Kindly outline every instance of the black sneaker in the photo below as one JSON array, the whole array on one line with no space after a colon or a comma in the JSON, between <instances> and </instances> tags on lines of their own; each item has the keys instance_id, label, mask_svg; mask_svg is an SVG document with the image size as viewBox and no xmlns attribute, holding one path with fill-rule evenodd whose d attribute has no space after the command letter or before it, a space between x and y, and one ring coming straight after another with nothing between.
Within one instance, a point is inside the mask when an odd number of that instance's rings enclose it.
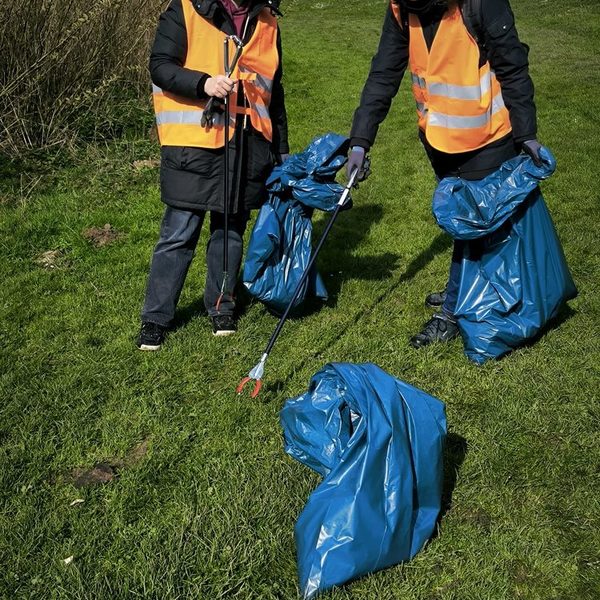
<instances>
[{"instance_id":1,"label":"black sneaker","mask_svg":"<svg viewBox=\"0 0 600 600\"><path fill-rule=\"evenodd\" d=\"M232 315L219 315L212 317L213 336L227 336L236 333L237 329L237 325L235 320Z\"/></svg>"},{"instance_id":2,"label":"black sneaker","mask_svg":"<svg viewBox=\"0 0 600 600\"><path fill-rule=\"evenodd\" d=\"M425 324L421 332L410 339L410 343L412 347L418 349L426 346L434 342L447 342L459 336L459 329L456 323L443 313L437 313Z\"/></svg>"},{"instance_id":3,"label":"black sneaker","mask_svg":"<svg viewBox=\"0 0 600 600\"><path fill-rule=\"evenodd\" d=\"M430 294L426 296L425 305L430 308L437 308L441 307L444 303L446 299L447 295L445 288L443 291L430 293Z\"/></svg>"},{"instance_id":4,"label":"black sneaker","mask_svg":"<svg viewBox=\"0 0 600 600\"><path fill-rule=\"evenodd\" d=\"M151 322L143 322L137 342L137 346L140 350L147 351L154 351L159 350L165 338L168 328L164 326Z\"/></svg>"}]
</instances>

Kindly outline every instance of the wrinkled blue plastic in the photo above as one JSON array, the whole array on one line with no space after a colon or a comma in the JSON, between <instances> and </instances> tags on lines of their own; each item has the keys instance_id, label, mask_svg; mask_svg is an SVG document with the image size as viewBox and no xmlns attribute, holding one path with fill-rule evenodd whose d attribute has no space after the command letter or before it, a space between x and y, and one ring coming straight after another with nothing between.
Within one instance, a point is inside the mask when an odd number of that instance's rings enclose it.
<instances>
[{"instance_id":1,"label":"wrinkled blue plastic","mask_svg":"<svg viewBox=\"0 0 600 600\"><path fill-rule=\"evenodd\" d=\"M538 184L553 173L556 167L555 159L547 148L541 148L542 166L537 168L530 157L521 155L503 164L499 170L480 181L468 181L458 178L448 178L441 181L434 195L433 211L438 224L456 239L469 240L464 249L456 315L465 346L465 354L479 365L492 358L499 358L538 334L545 325L556 316L561 306L577 293L558 237Z\"/></svg>"},{"instance_id":2,"label":"wrinkled blue plastic","mask_svg":"<svg viewBox=\"0 0 600 600\"><path fill-rule=\"evenodd\" d=\"M243 274L243 281L250 294L280 314L290 302L296 287L310 260L312 231L312 209L333 211L343 192L343 187L335 181L335 175L346 162L347 138L332 133L315 138L303 152L290 156L284 164L276 167L267 181L269 199L260 211L249 242ZM326 300L327 292L324 283L315 269L309 276L293 306L300 305L309 294Z\"/></svg>"},{"instance_id":3,"label":"wrinkled blue plastic","mask_svg":"<svg viewBox=\"0 0 600 600\"><path fill-rule=\"evenodd\" d=\"M328 364L313 376L306 394L286 401L280 416L288 454L323 475L324 479L311 495L295 526L299 580L304 599L311 599L318 593L356 578L412 558L432 535L440 511L443 480L443 444L446 432L445 408L441 401L391 376L374 364Z\"/></svg>"}]
</instances>

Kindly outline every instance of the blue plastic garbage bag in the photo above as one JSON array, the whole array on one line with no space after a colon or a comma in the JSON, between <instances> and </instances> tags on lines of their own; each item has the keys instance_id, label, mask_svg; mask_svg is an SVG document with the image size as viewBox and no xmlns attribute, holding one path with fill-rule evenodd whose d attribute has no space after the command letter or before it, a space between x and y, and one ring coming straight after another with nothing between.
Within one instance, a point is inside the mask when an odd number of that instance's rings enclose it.
<instances>
[{"instance_id":1,"label":"blue plastic garbage bag","mask_svg":"<svg viewBox=\"0 0 600 600\"><path fill-rule=\"evenodd\" d=\"M442 451L446 430L445 408L442 402L391 376L374 364L328 364L312 377L307 394L287 400L280 416L288 455L323 475L324 479L311 495L295 526L299 579L304 598L311 599L318 593L356 578L412 558L432 535L440 511L443 479Z\"/></svg>"},{"instance_id":2,"label":"blue plastic garbage bag","mask_svg":"<svg viewBox=\"0 0 600 600\"><path fill-rule=\"evenodd\" d=\"M335 175L346 162L348 139L339 135L330 133L323 136L315 138L303 152L293 155L282 165L275 167L267 182L269 199L261 209L252 232L246 255L243 276L243 281L250 294L264 303L276 312L282 312L291 300L294 291L311 258L312 210L333 211L343 191L343 187L335 181ZM298 306L309 294L327 300L327 291L321 278L315 270L307 280L294 305Z\"/></svg>"},{"instance_id":3,"label":"blue plastic garbage bag","mask_svg":"<svg viewBox=\"0 0 600 600\"><path fill-rule=\"evenodd\" d=\"M529 156L521 155L504 163L499 170L480 181L468 181L458 178L448 178L441 181L434 195L433 211L438 224L456 239L469 240L464 249L456 315L464 342L466 355L479 365L491 358L497 358L536 336L549 321L556 316L561 306L577 293L558 237L538 184L553 173L556 167L555 159L547 148L541 148L542 166L537 167Z\"/></svg>"}]
</instances>

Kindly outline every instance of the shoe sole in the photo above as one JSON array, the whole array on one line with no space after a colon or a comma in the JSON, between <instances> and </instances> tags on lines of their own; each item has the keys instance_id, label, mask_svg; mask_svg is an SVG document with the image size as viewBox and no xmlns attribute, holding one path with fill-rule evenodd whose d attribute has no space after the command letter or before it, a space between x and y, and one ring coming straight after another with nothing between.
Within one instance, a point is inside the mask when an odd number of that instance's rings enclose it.
<instances>
[{"instance_id":1,"label":"shoe sole","mask_svg":"<svg viewBox=\"0 0 600 600\"><path fill-rule=\"evenodd\" d=\"M160 349L162 345L151 345L143 344L138 346L138 349L142 351L156 351Z\"/></svg>"},{"instance_id":2,"label":"shoe sole","mask_svg":"<svg viewBox=\"0 0 600 600\"><path fill-rule=\"evenodd\" d=\"M236 330L219 330L221 331L213 332L213 336L218 337L223 337L232 335L236 333Z\"/></svg>"}]
</instances>

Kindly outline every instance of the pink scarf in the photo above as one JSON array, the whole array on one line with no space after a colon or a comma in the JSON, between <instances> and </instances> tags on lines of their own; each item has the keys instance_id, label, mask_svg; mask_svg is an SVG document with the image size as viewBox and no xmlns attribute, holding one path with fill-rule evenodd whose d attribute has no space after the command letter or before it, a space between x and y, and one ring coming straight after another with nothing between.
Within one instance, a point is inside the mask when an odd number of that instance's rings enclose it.
<instances>
[{"instance_id":1,"label":"pink scarf","mask_svg":"<svg viewBox=\"0 0 600 600\"><path fill-rule=\"evenodd\" d=\"M219 0L231 18L234 24L237 36L241 38L243 33L244 24L248 15L249 9L248 5L244 6L239 6L232 0Z\"/></svg>"}]
</instances>

